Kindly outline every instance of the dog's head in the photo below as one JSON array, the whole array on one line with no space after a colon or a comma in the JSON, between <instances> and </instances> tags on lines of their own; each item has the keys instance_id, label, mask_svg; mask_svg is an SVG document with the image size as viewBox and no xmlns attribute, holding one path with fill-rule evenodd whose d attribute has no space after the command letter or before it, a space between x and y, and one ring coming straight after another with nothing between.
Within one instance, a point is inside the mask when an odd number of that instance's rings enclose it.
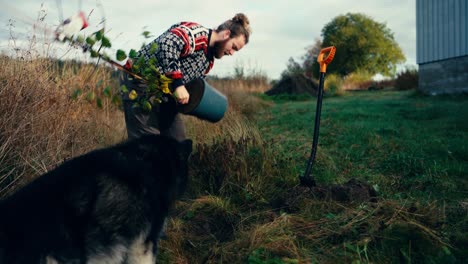
<instances>
[{"instance_id":1,"label":"dog's head","mask_svg":"<svg viewBox=\"0 0 468 264\"><path fill-rule=\"evenodd\" d=\"M152 170L152 174L155 178L156 182L160 186L162 191L168 191L170 196L174 198L182 195L185 191L188 179L188 161L192 151L192 140L187 140L180 142L170 137L158 135L148 135L128 143L132 148L131 152L135 153L136 158L148 166L148 169Z\"/></svg>"}]
</instances>

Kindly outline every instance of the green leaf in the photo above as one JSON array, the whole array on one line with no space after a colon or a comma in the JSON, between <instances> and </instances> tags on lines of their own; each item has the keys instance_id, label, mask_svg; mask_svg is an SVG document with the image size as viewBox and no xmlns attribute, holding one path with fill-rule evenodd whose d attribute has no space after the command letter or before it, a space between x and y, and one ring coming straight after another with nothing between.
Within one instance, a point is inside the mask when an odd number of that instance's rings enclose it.
<instances>
[{"instance_id":1,"label":"green leaf","mask_svg":"<svg viewBox=\"0 0 468 264\"><path fill-rule=\"evenodd\" d=\"M103 29L100 30L96 32L95 31L96 40L99 41L103 38L104 34Z\"/></svg>"},{"instance_id":2,"label":"green leaf","mask_svg":"<svg viewBox=\"0 0 468 264\"><path fill-rule=\"evenodd\" d=\"M99 53L93 50L92 51L91 49L90 54L92 58L96 58L99 57Z\"/></svg>"},{"instance_id":3,"label":"green leaf","mask_svg":"<svg viewBox=\"0 0 468 264\"><path fill-rule=\"evenodd\" d=\"M132 70L135 72L139 72L140 68L140 66L136 64L132 65Z\"/></svg>"},{"instance_id":4,"label":"green leaf","mask_svg":"<svg viewBox=\"0 0 468 264\"><path fill-rule=\"evenodd\" d=\"M144 101L142 105L142 106L144 110L149 112L150 111L152 110L152 106L150 102L148 101Z\"/></svg>"},{"instance_id":5,"label":"green leaf","mask_svg":"<svg viewBox=\"0 0 468 264\"><path fill-rule=\"evenodd\" d=\"M107 37L103 36L102 41L101 39L102 46L107 48L111 48L111 46L112 46L110 41Z\"/></svg>"},{"instance_id":6,"label":"green leaf","mask_svg":"<svg viewBox=\"0 0 468 264\"><path fill-rule=\"evenodd\" d=\"M328 213L325 217L328 219L334 219L336 216L332 213Z\"/></svg>"},{"instance_id":7,"label":"green leaf","mask_svg":"<svg viewBox=\"0 0 468 264\"><path fill-rule=\"evenodd\" d=\"M156 51L158 47L159 46L155 43L153 43L150 48L149 53L153 53L156 52Z\"/></svg>"},{"instance_id":8,"label":"green leaf","mask_svg":"<svg viewBox=\"0 0 468 264\"><path fill-rule=\"evenodd\" d=\"M102 108L103 106L102 100L99 96L96 100L96 103L97 107Z\"/></svg>"},{"instance_id":9,"label":"green leaf","mask_svg":"<svg viewBox=\"0 0 468 264\"><path fill-rule=\"evenodd\" d=\"M78 99L78 97L82 94L82 90L78 88L78 89L75 90L72 95L71 98L74 100Z\"/></svg>"},{"instance_id":10,"label":"green leaf","mask_svg":"<svg viewBox=\"0 0 468 264\"><path fill-rule=\"evenodd\" d=\"M95 39L91 37L87 37L86 39L86 43L90 45L91 46L93 46L95 44L96 40Z\"/></svg>"},{"instance_id":11,"label":"green leaf","mask_svg":"<svg viewBox=\"0 0 468 264\"><path fill-rule=\"evenodd\" d=\"M151 33L149 31L145 31L141 34L146 38L148 38L152 37Z\"/></svg>"},{"instance_id":12,"label":"green leaf","mask_svg":"<svg viewBox=\"0 0 468 264\"><path fill-rule=\"evenodd\" d=\"M127 87L125 86L127 85L122 85L121 84L120 89L123 93L128 93L129 92Z\"/></svg>"},{"instance_id":13,"label":"green leaf","mask_svg":"<svg viewBox=\"0 0 468 264\"><path fill-rule=\"evenodd\" d=\"M155 73L159 73L158 69L154 66L152 65L150 65L149 68Z\"/></svg>"},{"instance_id":14,"label":"green leaf","mask_svg":"<svg viewBox=\"0 0 468 264\"><path fill-rule=\"evenodd\" d=\"M117 49L116 57L118 61L122 61L126 59L127 57L126 52L120 49L118 51Z\"/></svg>"},{"instance_id":15,"label":"green leaf","mask_svg":"<svg viewBox=\"0 0 468 264\"><path fill-rule=\"evenodd\" d=\"M148 61L148 65L153 66L155 66L157 64L157 60L154 58L150 58Z\"/></svg>"},{"instance_id":16,"label":"green leaf","mask_svg":"<svg viewBox=\"0 0 468 264\"><path fill-rule=\"evenodd\" d=\"M441 248L443 249L443 250L446 255L451 255L452 254L448 247L445 246Z\"/></svg>"},{"instance_id":17,"label":"green leaf","mask_svg":"<svg viewBox=\"0 0 468 264\"><path fill-rule=\"evenodd\" d=\"M88 101L93 101L95 98L96 97L95 93L91 91L90 93L89 91L86 97Z\"/></svg>"},{"instance_id":18,"label":"green leaf","mask_svg":"<svg viewBox=\"0 0 468 264\"><path fill-rule=\"evenodd\" d=\"M135 65L132 65L132 70L135 72L139 72L140 68L141 67L137 64L133 64Z\"/></svg>"},{"instance_id":19,"label":"green leaf","mask_svg":"<svg viewBox=\"0 0 468 264\"><path fill-rule=\"evenodd\" d=\"M122 104L122 100L120 95L114 95L112 98L112 103L115 105L120 105Z\"/></svg>"},{"instance_id":20,"label":"green leaf","mask_svg":"<svg viewBox=\"0 0 468 264\"><path fill-rule=\"evenodd\" d=\"M149 68L145 68L143 71L143 73L144 77L149 76L153 75L152 74L152 70Z\"/></svg>"},{"instance_id":21,"label":"green leaf","mask_svg":"<svg viewBox=\"0 0 468 264\"><path fill-rule=\"evenodd\" d=\"M133 59L133 58L137 58L137 52L133 49L131 49L129 53L129 57Z\"/></svg>"},{"instance_id":22,"label":"green leaf","mask_svg":"<svg viewBox=\"0 0 468 264\"><path fill-rule=\"evenodd\" d=\"M110 86L106 86L103 91L104 96L108 97L109 99L111 96L111 90Z\"/></svg>"},{"instance_id":23,"label":"green leaf","mask_svg":"<svg viewBox=\"0 0 468 264\"><path fill-rule=\"evenodd\" d=\"M186 214L185 217L186 220L191 219L195 216L195 212L193 210L189 210Z\"/></svg>"},{"instance_id":24,"label":"green leaf","mask_svg":"<svg viewBox=\"0 0 468 264\"><path fill-rule=\"evenodd\" d=\"M352 251L353 252L357 252L355 246L352 245L347 242L345 243L344 244L345 248L346 248Z\"/></svg>"},{"instance_id":25,"label":"green leaf","mask_svg":"<svg viewBox=\"0 0 468 264\"><path fill-rule=\"evenodd\" d=\"M158 88L158 86L154 83L149 83L147 86L147 90L150 94L151 93L157 90Z\"/></svg>"}]
</instances>

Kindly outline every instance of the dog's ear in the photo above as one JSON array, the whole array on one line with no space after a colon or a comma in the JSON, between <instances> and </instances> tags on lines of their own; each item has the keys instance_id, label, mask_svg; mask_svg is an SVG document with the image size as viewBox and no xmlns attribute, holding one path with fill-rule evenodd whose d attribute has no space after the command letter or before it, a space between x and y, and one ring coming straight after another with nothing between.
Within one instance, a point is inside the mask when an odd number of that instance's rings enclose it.
<instances>
[{"instance_id":1,"label":"dog's ear","mask_svg":"<svg viewBox=\"0 0 468 264\"><path fill-rule=\"evenodd\" d=\"M192 144L193 144L192 140L188 139L179 143L178 149L179 157L183 160L185 161L188 160L192 152Z\"/></svg>"}]
</instances>

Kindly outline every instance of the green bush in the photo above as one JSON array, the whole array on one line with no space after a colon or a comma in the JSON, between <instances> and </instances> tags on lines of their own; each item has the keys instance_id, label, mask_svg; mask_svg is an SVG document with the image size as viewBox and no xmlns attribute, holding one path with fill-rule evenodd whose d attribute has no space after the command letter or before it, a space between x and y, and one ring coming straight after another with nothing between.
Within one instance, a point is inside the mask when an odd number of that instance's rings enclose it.
<instances>
[{"instance_id":1,"label":"green bush","mask_svg":"<svg viewBox=\"0 0 468 264\"><path fill-rule=\"evenodd\" d=\"M336 96L343 95L344 93L343 84L343 80L339 75L335 74L331 74L327 76L326 75L324 82L324 90L326 94L332 96Z\"/></svg>"},{"instance_id":2,"label":"green bush","mask_svg":"<svg viewBox=\"0 0 468 264\"><path fill-rule=\"evenodd\" d=\"M372 75L366 72L361 71L357 71L357 72L350 73L350 74L343 78L343 85L342 85L344 90L367 90L370 85L372 82Z\"/></svg>"},{"instance_id":3,"label":"green bush","mask_svg":"<svg viewBox=\"0 0 468 264\"><path fill-rule=\"evenodd\" d=\"M418 86L418 71L417 69L407 68L406 70L397 74L397 77L395 81L395 88L398 90L407 90L416 89Z\"/></svg>"}]
</instances>

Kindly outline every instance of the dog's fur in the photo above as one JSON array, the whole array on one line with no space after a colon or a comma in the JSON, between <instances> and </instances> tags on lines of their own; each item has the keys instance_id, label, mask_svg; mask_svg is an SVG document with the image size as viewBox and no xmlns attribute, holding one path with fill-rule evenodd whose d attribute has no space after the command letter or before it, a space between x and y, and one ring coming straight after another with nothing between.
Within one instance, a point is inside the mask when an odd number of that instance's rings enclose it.
<instances>
[{"instance_id":1,"label":"dog's fur","mask_svg":"<svg viewBox=\"0 0 468 264\"><path fill-rule=\"evenodd\" d=\"M184 190L187 180L188 158L192 150L192 142L188 140L181 143L168 137L160 136L146 136L115 146L94 151L66 162L55 169L41 176L11 196L0 202L0 264L74 263L155 263L158 237L171 205Z\"/></svg>"}]
</instances>

